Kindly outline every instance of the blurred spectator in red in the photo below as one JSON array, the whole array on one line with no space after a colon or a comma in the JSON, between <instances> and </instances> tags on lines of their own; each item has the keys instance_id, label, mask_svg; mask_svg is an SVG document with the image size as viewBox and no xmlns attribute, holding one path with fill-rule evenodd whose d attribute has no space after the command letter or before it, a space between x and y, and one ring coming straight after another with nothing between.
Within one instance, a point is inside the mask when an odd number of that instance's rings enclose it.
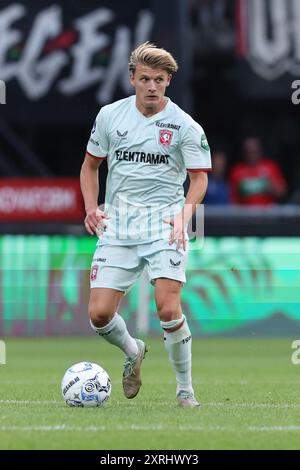
<instances>
[{"instance_id":1,"label":"blurred spectator in red","mask_svg":"<svg viewBox=\"0 0 300 470\"><path fill-rule=\"evenodd\" d=\"M251 137L246 139L243 144L243 153L244 161L236 164L231 170L230 179L231 202L239 204L265 206L275 204L282 199L286 192L286 182L278 164L271 160L264 157L261 143L259 139L255 137Z\"/></svg>"},{"instance_id":2,"label":"blurred spectator in red","mask_svg":"<svg viewBox=\"0 0 300 470\"><path fill-rule=\"evenodd\" d=\"M204 204L217 205L224 205L229 203L229 184L226 177L227 163L227 157L224 151L219 150L212 153L212 166L213 170L209 175L209 180L208 187L204 201Z\"/></svg>"}]
</instances>

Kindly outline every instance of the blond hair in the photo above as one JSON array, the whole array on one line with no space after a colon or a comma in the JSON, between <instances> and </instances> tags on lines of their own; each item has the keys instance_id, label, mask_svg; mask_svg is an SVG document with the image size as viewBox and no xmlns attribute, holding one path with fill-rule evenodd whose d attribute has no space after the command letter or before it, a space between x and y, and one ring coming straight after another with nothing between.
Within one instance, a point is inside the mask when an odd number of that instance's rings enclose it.
<instances>
[{"instance_id":1,"label":"blond hair","mask_svg":"<svg viewBox=\"0 0 300 470\"><path fill-rule=\"evenodd\" d=\"M178 65L176 61L170 53L163 49L158 47L154 44L147 41L136 48L131 54L129 64L129 71L134 73L138 64L144 65L153 68L160 68L164 70L169 74L172 74L178 70Z\"/></svg>"}]
</instances>

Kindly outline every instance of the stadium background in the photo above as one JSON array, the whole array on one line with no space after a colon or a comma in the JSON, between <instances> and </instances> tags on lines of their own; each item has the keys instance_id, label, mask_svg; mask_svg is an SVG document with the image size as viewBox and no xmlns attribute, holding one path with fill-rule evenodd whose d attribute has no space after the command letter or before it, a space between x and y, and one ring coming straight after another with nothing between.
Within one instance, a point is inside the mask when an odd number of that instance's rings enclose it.
<instances>
[{"instance_id":1,"label":"stadium background","mask_svg":"<svg viewBox=\"0 0 300 470\"><path fill-rule=\"evenodd\" d=\"M289 203L297 199L299 184L299 107L292 102L292 85L300 68L299 51L299 28L289 28L300 18L298 4L290 1L220 1L212 2L199 1L183 2L130 1L131 9L120 2L65 2L59 5L52 2L1 2L1 50L0 77L6 84L6 104L1 106L0 131L0 216L1 224L0 257L1 262L0 335L81 334L89 332L85 316L88 293L88 272L95 241L84 235L83 210L78 185L78 177L93 119L102 105L131 93L127 78L127 60L131 49L142 41L151 40L171 51L179 61L180 69L170 88L170 96L204 126L212 150L226 149L230 167L241 157L241 142L248 134L262 138L266 154L279 163L288 182L288 192L280 205L269 208L205 206L205 242L198 250L193 245L188 270L189 282L184 290L183 299L186 309L192 317L194 334L246 333L247 328L273 333L275 324L278 333L295 332L300 317L299 302L300 229L299 206ZM124 301L124 316L136 327L139 290L137 286ZM138 326L144 330L157 331L154 306L150 302L149 317ZM99 203L104 201L106 170L102 165Z\"/></svg>"},{"instance_id":2,"label":"stadium background","mask_svg":"<svg viewBox=\"0 0 300 470\"><path fill-rule=\"evenodd\" d=\"M300 206L299 111L293 83L300 78L300 9L298 0L165 0L95 1L10 1L0 0L0 78L6 85L5 97L2 89L0 130L0 338L92 335L87 319L90 262L97 240L86 235L83 224L84 215L79 186L79 173L93 121L101 106L131 93L127 79L127 62L130 51L139 43L150 40L172 52L181 66L167 94L204 126L212 152L222 149L226 152L230 169L241 157L241 145L246 136L258 136L262 141L266 155L280 166L287 182L287 191L280 203L269 207L249 207L230 204L223 206L205 205L205 238L193 242L187 272L188 282L183 291L183 303L194 337L218 338L221 349L225 346L220 337L242 337L250 339L269 336L291 338L280 349L290 363L291 341L300 337ZM132 332L156 337L161 335L155 311L152 288L143 278L124 300L122 312ZM101 167L99 204L104 201L106 170L104 163Z\"/></svg>"}]
</instances>

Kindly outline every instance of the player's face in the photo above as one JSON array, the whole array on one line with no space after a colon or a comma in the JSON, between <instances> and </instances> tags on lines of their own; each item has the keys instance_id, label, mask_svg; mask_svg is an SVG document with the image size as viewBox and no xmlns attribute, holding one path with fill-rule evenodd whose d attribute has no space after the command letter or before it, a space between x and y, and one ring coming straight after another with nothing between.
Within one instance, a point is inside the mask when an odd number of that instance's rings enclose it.
<instances>
[{"instance_id":1,"label":"player's face","mask_svg":"<svg viewBox=\"0 0 300 470\"><path fill-rule=\"evenodd\" d=\"M145 114L154 114L160 111L165 105L164 94L165 96L166 87L170 85L171 75L164 70L159 68L153 68L138 64L135 73L130 75L130 79L131 83L135 89L136 95L136 103L139 110Z\"/></svg>"}]
</instances>

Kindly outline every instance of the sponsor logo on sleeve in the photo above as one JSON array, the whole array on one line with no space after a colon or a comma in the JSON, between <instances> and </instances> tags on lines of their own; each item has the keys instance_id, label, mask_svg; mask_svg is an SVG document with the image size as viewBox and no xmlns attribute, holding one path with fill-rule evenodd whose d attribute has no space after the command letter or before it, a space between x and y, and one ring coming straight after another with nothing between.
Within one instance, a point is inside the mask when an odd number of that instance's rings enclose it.
<instances>
[{"instance_id":1,"label":"sponsor logo on sleeve","mask_svg":"<svg viewBox=\"0 0 300 470\"><path fill-rule=\"evenodd\" d=\"M209 151L210 149L207 139L204 133L201 138L201 148L205 150L205 151Z\"/></svg>"},{"instance_id":2,"label":"sponsor logo on sleeve","mask_svg":"<svg viewBox=\"0 0 300 470\"><path fill-rule=\"evenodd\" d=\"M94 134L96 129L97 120L95 120L91 133L92 134Z\"/></svg>"},{"instance_id":3,"label":"sponsor logo on sleeve","mask_svg":"<svg viewBox=\"0 0 300 470\"><path fill-rule=\"evenodd\" d=\"M98 146L99 146L99 141L97 141L91 137L89 140L93 145Z\"/></svg>"}]
</instances>

